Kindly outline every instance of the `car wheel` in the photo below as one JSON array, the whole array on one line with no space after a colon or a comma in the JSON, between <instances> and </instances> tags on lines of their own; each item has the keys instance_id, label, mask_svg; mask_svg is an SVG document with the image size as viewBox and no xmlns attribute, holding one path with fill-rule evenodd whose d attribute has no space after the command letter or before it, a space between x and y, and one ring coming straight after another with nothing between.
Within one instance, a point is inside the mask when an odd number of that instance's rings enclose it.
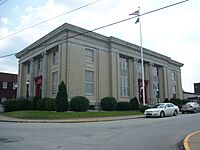
<instances>
[{"instance_id":1,"label":"car wheel","mask_svg":"<svg viewBox=\"0 0 200 150\"><path fill-rule=\"evenodd\" d=\"M166 115L165 114L162 110L160 113L160 117L162 118Z\"/></svg>"},{"instance_id":2,"label":"car wheel","mask_svg":"<svg viewBox=\"0 0 200 150\"><path fill-rule=\"evenodd\" d=\"M196 108L194 108L193 113L196 113L196 111L197 113Z\"/></svg>"},{"instance_id":3,"label":"car wheel","mask_svg":"<svg viewBox=\"0 0 200 150\"><path fill-rule=\"evenodd\" d=\"M177 116L178 113L177 110L175 110L173 116Z\"/></svg>"},{"instance_id":4,"label":"car wheel","mask_svg":"<svg viewBox=\"0 0 200 150\"><path fill-rule=\"evenodd\" d=\"M182 110L182 114L185 114L184 110L183 112Z\"/></svg>"}]
</instances>

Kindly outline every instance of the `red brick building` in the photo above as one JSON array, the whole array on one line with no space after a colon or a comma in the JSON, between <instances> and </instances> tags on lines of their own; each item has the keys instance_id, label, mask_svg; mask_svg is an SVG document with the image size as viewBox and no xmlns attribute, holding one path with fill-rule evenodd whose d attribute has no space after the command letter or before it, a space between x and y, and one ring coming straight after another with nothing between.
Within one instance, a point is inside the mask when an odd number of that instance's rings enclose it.
<instances>
[{"instance_id":1,"label":"red brick building","mask_svg":"<svg viewBox=\"0 0 200 150\"><path fill-rule=\"evenodd\" d=\"M194 91L196 94L200 94L200 83L194 83Z\"/></svg>"},{"instance_id":2,"label":"red brick building","mask_svg":"<svg viewBox=\"0 0 200 150\"><path fill-rule=\"evenodd\" d=\"M0 103L5 100L8 99L16 99L17 87L17 74L3 73L0 72Z\"/></svg>"}]
</instances>

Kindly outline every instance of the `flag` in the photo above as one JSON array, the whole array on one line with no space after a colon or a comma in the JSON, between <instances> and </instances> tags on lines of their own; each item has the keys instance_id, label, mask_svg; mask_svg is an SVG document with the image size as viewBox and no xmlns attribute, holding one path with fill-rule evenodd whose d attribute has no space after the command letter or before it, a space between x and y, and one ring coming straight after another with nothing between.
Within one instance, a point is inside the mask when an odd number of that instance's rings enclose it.
<instances>
[{"instance_id":1,"label":"flag","mask_svg":"<svg viewBox=\"0 0 200 150\"><path fill-rule=\"evenodd\" d=\"M138 17L135 23L136 25L139 21L139 18Z\"/></svg>"},{"instance_id":2,"label":"flag","mask_svg":"<svg viewBox=\"0 0 200 150\"><path fill-rule=\"evenodd\" d=\"M139 15L139 10L136 11L128 15Z\"/></svg>"}]
</instances>

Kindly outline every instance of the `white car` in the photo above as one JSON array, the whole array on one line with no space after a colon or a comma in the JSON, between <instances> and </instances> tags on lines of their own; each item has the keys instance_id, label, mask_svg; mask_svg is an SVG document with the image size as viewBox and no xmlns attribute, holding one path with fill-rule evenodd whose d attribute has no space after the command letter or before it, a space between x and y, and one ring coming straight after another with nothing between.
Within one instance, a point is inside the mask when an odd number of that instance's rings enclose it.
<instances>
[{"instance_id":1,"label":"white car","mask_svg":"<svg viewBox=\"0 0 200 150\"><path fill-rule=\"evenodd\" d=\"M160 118L167 116L176 116L178 114L179 110L178 106L175 105L171 103L158 103L153 106L153 107L146 110L145 111L144 113L146 117L162 117Z\"/></svg>"}]
</instances>

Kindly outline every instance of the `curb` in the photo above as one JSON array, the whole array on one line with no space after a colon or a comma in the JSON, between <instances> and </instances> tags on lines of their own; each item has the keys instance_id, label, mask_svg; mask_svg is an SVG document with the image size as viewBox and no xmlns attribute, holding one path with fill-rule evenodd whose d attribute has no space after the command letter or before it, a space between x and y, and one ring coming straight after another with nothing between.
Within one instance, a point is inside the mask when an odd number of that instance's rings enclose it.
<instances>
[{"instance_id":1,"label":"curb","mask_svg":"<svg viewBox=\"0 0 200 150\"><path fill-rule=\"evenodd\" d=\"M191 150L189 144L189 138L194 135L198 133L200 133L200 131L195 131L197 132L194 132L186 136L183 142L184 150Z\"/></svg>"},{"instance_id":2,"label":"curb","mask_svg":"<svg viewBox=\"0 0 200 150\"><path fill-rule=\"evenodd\" d=\"M10 118L6 117L9 119L1 119L0 117L0 122L7 122L22 123L81 123L94 122L98 122L111 121L124 120L135 119L144 118L144 116L142 115L140 116L135 116L129 117L131 116L123 117L111 117L95 118L91 118L87 119L89 118L83 119L74 119L58 120L60 119L56 120L25 120L21 119L17 120L19 119Z\"/></svg>"}]
</instances>

